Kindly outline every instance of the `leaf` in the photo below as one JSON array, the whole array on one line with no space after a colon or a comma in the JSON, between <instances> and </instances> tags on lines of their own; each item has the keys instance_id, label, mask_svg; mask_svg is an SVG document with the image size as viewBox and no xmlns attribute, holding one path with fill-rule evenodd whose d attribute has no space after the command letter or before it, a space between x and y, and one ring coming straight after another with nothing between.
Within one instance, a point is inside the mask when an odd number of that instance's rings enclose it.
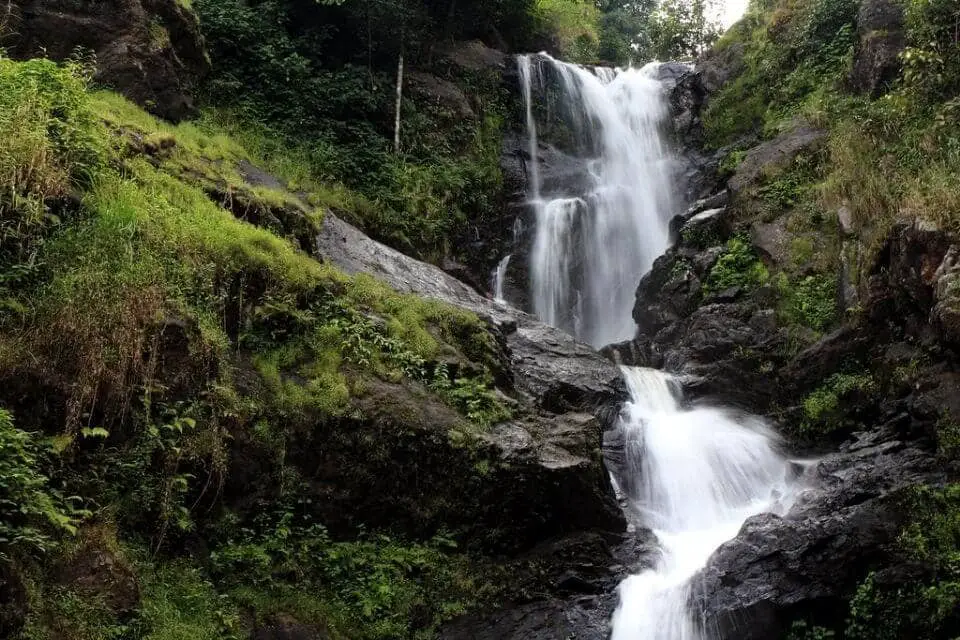
<instances>
[{"instance_id":1,"label":"leaf","mask_svg":"<svg viewBox=\"0 0 960 640\"><path fill-rule=\"evenodd\" d=\"M95 427L91 428L81 428L81 435L85 438L98 438L105 439L109 437L110 433L105 429L101 427Z\"/></svg>"}]
</instances>

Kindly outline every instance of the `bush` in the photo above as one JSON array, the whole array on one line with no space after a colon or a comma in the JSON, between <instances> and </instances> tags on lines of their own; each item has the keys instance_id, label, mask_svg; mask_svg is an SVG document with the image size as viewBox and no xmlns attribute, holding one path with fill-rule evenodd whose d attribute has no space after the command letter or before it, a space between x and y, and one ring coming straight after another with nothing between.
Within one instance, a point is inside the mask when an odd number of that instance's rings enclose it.
<instances>
[{"instance_id":1,"label":"bush","mask_svg":"<svg viewBox=\"0 0 960 640\"><path fill-rule=\"evenodd\" d=\"M875 574L870 574L860 585L851 603L850 615L844 637L853 640L909 640L915 638L954 638L960 625L960 517L960 485L952 484L942 488L921 486L907 492L902 504L911 520L898 537L898 547L912 561L926 568L927 578L895 589L878 583Z\"/></svg>"},{"instance_id":2,"label":"bush","mask_svg":"<svg viewBox=\"0 0 960 640\"><path fill-rule=\"evenodd\" d=\"M874 379L868 374L856 374L838 373L830 377L823 385L807 396L803 402L803 409L805 418L800 428L801 432L808 435L829 433L845 426L843 410L840 403L853 392L872 392L875 388Z\"/></svg>"},{"instance_id":3,"label":"bush","mask_svg":"<svg viewBox=\"0 0 960 640\"><path fill-rule=\"evenodd\" d=\"M275 513L261 512L251 524L237 528L228 522L229 538L210 555L215 573L229 588L232 596L259 618L267 618L292 606L302 621L329 625L345 637L368 640L432 637L438 625L490 597L493 587L482 580L485 572L457 551L456 544L440 535L427 543L404 542L382 535L349 542L332 541L325 528L311 522L307 516L298 516L295 504ZM309 592L312 598L306 600L295 595L299 591Z\"/></svg>"},{"instance_id":4,"label":"bush","mask_svg":"<svg viewBox=\"0 0 960 640\"><path fill-rule=\"evenodd\" d=\"M836 277L831 275L810 275L791 283L785 274L781 274L777 284L781 298L779 312L782 320L789 324L800 325L821 333L829 328L837 319L838 282Z\"/></svg>"}]
</instances>

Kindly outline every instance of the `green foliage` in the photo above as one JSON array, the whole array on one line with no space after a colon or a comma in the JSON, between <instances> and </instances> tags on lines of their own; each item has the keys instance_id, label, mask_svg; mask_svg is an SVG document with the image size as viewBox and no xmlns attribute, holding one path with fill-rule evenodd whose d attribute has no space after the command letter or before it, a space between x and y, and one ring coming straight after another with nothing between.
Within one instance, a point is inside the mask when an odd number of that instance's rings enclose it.
<instances>
[{"instance_id":1,"label":"green foliage","mask_svg":"<svg viewBox=\"0 0 960 640\"><path fill-rule=\"evenodd\" d=\"M349 637L363 639L429 637L439 624L492 595L479 570L470 559L457 553L455 542L440 536L427 543L404 543L383 535L350 542L334 542L323 527L314 523L291 507L275 513L261 512L250 526L232 528L229 539L210 554L215 573L230 589L233 597L259 618L268 618L283 611L296 615L302 622L321 624ZM311 594L311 598L296 597L297 592Z\"/></svg>"},{"instance_id":2,"label":"green foliage","mask_svg":"<svg viewBox=\"0 0 960 640\"><path fill-rule=\"evenodd\" d=\"M818 626L814 626L804 621L797 621L792 624L790 631L787 636L787 640L834 640L836 634L831 630Z\"/></svg>"},{"instance_id":3,"label":"green foliage","mask_svg":"<svg viewBox=\"0 0 960 640\"><path fill-rule=\"evenodd\" d=\"M936 427L936 435L939 454L949 459L955 459L960 452L960 424L949 413L945 413L938 421Z\"/></svg>"},{"instance_id":4,"label":"green foliage","mask_svg":"<svg viewBox=\"0 0 960 640\"><path fill-rule=\"evenodd\" d=\"M947 100L956 105L955 97L960 86L960 36L956 26L960 23L960 7L950 0L910 0L905 2L908 43L909 45L902 55L905 85L931 100ZM956 122L956 112L951 119Z\"/></svg>"},{"instance_id":5,"label":"green foliage","mask_svg":"<svg viewBox=\"0 0 960 640\"><path fill-rule=\"evenodd\" d=\"M736 236L728 241L724 251L720 256L708 275L703 287L704 294L708 295L734 287L741 287L747 289L755 288L764 284L769 280L769 272L757 254L748 237L742 236Z\"/></svg>"},{"instance_id":6,"label":"green foliage","mask_svg":"<svg viewBox=\"0 0 960 640\"><path fill-rule=\"evenodd\" d=\"M392 154L393 124L392 118L397 56L403 47L406 64L447 76L451 69L431 69L437 30L469 31L479 27L469 19L514 21L503 25L502 34L524 24L529 0L494 0L452 3L449 14L438 15L439 7L414 0L393 0L326 6L294 7L278 0L247 3L236 0L204 0L196 4L214 63L214 71L206 89L206 101L229 111L229 118L242 129L259 129L281 142L281 149L293 148L311 182L322 185L316 204L330 206L371 235L418 257L437 262L456 248L449 240L467 236L469 229L497 212L501 175L498 159L503 111L501 89L495 73L454 71L456 84L463 89L478 117L467 120L432 98L407 88L402 104L401 154ZM301 30L303 11L324 26Z\"/></svg>"},{"instance_id":7,"label":"green foliage","mask_svg":"<svg viewBox=\"0 0 960 640\"><path fill-rule=\"evenodd\" d=\"M906 640L910 638L929 638L952 637L958 623L957 612L960 605L960 485L953 484L940 488L920 486L910 491L904 501L912 520L901 532L898 541L901 550L913 561L925 567L928 575L925 579L914 584L894 588L880 583L874 574L870 574L860 585L851 603L850 615L844 637L853 640Z\"/></svg>"},{"instance_id":8,"label":"green foliage","mask_svg":"<svg viewBox=\"0 0 960 640\"><path fill-rule=\"evenodd\" d=\"M600 4L601 10L598 53L601 60L616 65L625 66L631 62L643 62L650 56L651 47L648 28L650 17L657 4L656 0L631 1L617 0L609 0Z\"/></svg>"},{"instance_id":9,"label":"green foliage","mask_svg":"<svg viewBox=\"0 0 960 640\"><path fill-rule=\"evenodd\" d=\"M587 0L536 0L536 16L558 40L563 57L575 62L594 62L599 56L599 24L600 14L594 2Z\"/></svg>"},{"instance_id":10,"label":"green foliage","mask_svg":"<svg viewBox=\"0 0 960 640\"><path fill-rule=\"evenodd\" d=\"M721 90L711 101L704 115L704 126L709 144L718 149L757 129L775 130L778 123L790 119L809 97L835 88L847 70L855 39L854 25L858 3L854 0L798 0L777 3L774 11L758 2L752 4L740 28L732 30L722 43L725 48L738 41L745 45L744 70Z\"/></svg>"},{"instance_id":11,"label":"green foliage","mask_svg":"<svg viewBox=\"0 0 960 640\"><path fill-rule=\"evenodd\" d=\"M778 310L781 320L790 325L800 325L821 333L830 328L837 319L838 305L838 283L835 275L809 275L793 281L782 273L777 280L780 302Z\"/></svg>"},{"instance_id":12,"label":"green foliage","mask_svg":"<svg viewBox=\"0 0 960 640\"><path fill-rule=\"evenodd\" d=\"M38 253L45 237L61 220L67 198L74 190L88 185L103 161L105 144L103 131L89 107L86 92L87 74L79 65L59 66L49 60L35 60L23 63L12 62L0 55L0 323L4 317L4 306L16 310L16 304L6 299L12 289L35 281L39 273Z\"/></svg>"},{"instance_id":13,"label":"green foliage","mask_svg":"<svg viewBox=\"0 0 960 640\"><path fill-rule=\"evenodd\" d=\"M41 470L42 449L33 436L15 427L10 413L0 408L0 561L9 560L10 554L18 552L42 552L51 548L55 536L72 533L76 530L74 514L60 493L51 487L48 479Z\"/></svg>"},{"instance_id":14,"label":"green foliage","mask_svg":"<svg viewBox=\"0 0 960 640\"><path fill-rule=\"evenodd\" d=\"M175 561L152 566L141 564L141 575L143 582L141 603L136 621L131 626L135 637L145 640L239 640L244 637L239 608L222 594L218 594L210 580L196 567L185 561Z\"/></svg>"},{"instance_id":15,"label":"green foliage","mask_svg":"<svg viewBox=\"0 0 960 640\"><path fill-rule=\"evenodd\" d=\"M827 379L825 383L803 400L804 420L800 427L801 433L807 435L819 435L828 434L845 426L842 402L854 392L872 393L875 389L875 380L868 374L860 374L838 373Z\"/></svg>"},{"instance_id":16,"label":"green foliage","mask_svg":"<svg viewBox=\"0 0 960 640\"><path fill-rule=\"evenodd\" d=\"M716 41L720 34L720 25L712 20L711 15L713 3L708 0L661 0L654 11L650 15L647 30L650 45L649 56L661 60L671 60L695 57Z\"/></svg>"}]
</instances>

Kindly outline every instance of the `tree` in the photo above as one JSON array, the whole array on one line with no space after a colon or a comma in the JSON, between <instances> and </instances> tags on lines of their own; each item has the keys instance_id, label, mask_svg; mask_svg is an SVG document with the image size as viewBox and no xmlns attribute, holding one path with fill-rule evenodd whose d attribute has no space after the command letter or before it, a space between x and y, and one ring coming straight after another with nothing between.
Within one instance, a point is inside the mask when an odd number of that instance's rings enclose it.
<instances>
[{"instance_id":1,"label":"tree","mask_svg":"<svg viewBox=\"0 0 960 640\"><path fill-rule=\"evenodd\" d=\"M603 13L601 17L599 54L603 60L616 64L624 64L631 61L648 60L650 56L649 20L657 5L657 0L598 0L598 6Z\"/></svg>"},{"instance_id":2,"label":"tree","mask_svg":"<svg viewBox=\"0 0 960 640\"><path fill-rule=\"evenodd\" d=\"M656 10L652 13L648 24L652 56L660 60L679 59L694 57L701 53L715 41L721 33L721 26L716 20L709 17L713 12L714 0L662 0Z\"/></svg>"}]
</instances>

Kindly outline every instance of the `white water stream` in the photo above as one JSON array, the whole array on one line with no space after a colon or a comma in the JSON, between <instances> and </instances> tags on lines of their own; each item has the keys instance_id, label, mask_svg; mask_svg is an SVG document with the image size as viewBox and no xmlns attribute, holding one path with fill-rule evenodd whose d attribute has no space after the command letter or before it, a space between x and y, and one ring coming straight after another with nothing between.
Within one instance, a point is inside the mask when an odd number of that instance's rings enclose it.
<instances>
[{"instance_id":1,"label":"white water stream","mask_svg":"<svg viewBox=\"0 0 960 640\"><path fill-rule=\"evenodd\" d=\"M792 478L790 463L778 452L776 435L758 418L740 415L712 407L681 408L677 395L679 386L672 383L670 376L657 370L623 367L631 398L620 421L627 440L641 444L626 448L627 473L634 475L635 495L629 496L643 523L656 533L661 551L652 570L628 578L620 585L618 607L614 615L612 640L701 640L703 636L694 613L688 610L690 580L706 563L712 553L722 544L735 536L747 517L764 512L786 513L794 501L798 486Z\"/></svg>"},{"instance_id":2,"label":"white water stream","mask_svg":"<svg viewBox=\"0 0 960 640\"><path fill-rule=\"evenodd\" d=\"M529 138L529 198L536 212L535 240L531 256L531 291L535 311L545 322L567 329L597 347L634 337L633 310L635 287L668 245L668 221L675 212L672 183L674 167L660 131L669 112L655 64L639 70L589 70L541 55L519 58ZM652 569L626 579L619 587L619 603L612 620L612 640L706 640L696 612L689 610L691 582L717 548L735 536L748 517L763 512L785 513L794 502L800 484L791 475L792 465L779 453L777 437L761 419L713 407L683 407L679 383L659 370L622 368L632 398L619 418L626 445L622 481L633 515L656 534L660 551ZM572 152L587 166L588 181L574 179L570 185L546 181L540 167L537 113L552 109L549 103L535 107L537 96L546 94L558 91L565 124L572 127L577 146ZM510 260L507 256L496 273L500 284Z\"/></svg>"},{"instance_id":3,"label":"white water stream","mask_svg":"<svg viewBox=\"0 0 960 640\"><path fill-rule=\"evenodd\" d=\"M636 329L631 314L638 281L668 246L668 222L675 212L672 184L674 164L660 133L669 113L662 86L656 76L656 66L615 71L601 68L591 70L543 55L519 57L519 68L525 104L529 144L529 199L536 212L535 242L531 253L531 291L535 313L547 323L567 329L596 347L632 338ZM540 150L534 101L546 86L545 76L561 94L567 121L575 140L576 154L587 165L588 185L553 185L547 193L538 160Z\"/></svg>"}]
</instances>

